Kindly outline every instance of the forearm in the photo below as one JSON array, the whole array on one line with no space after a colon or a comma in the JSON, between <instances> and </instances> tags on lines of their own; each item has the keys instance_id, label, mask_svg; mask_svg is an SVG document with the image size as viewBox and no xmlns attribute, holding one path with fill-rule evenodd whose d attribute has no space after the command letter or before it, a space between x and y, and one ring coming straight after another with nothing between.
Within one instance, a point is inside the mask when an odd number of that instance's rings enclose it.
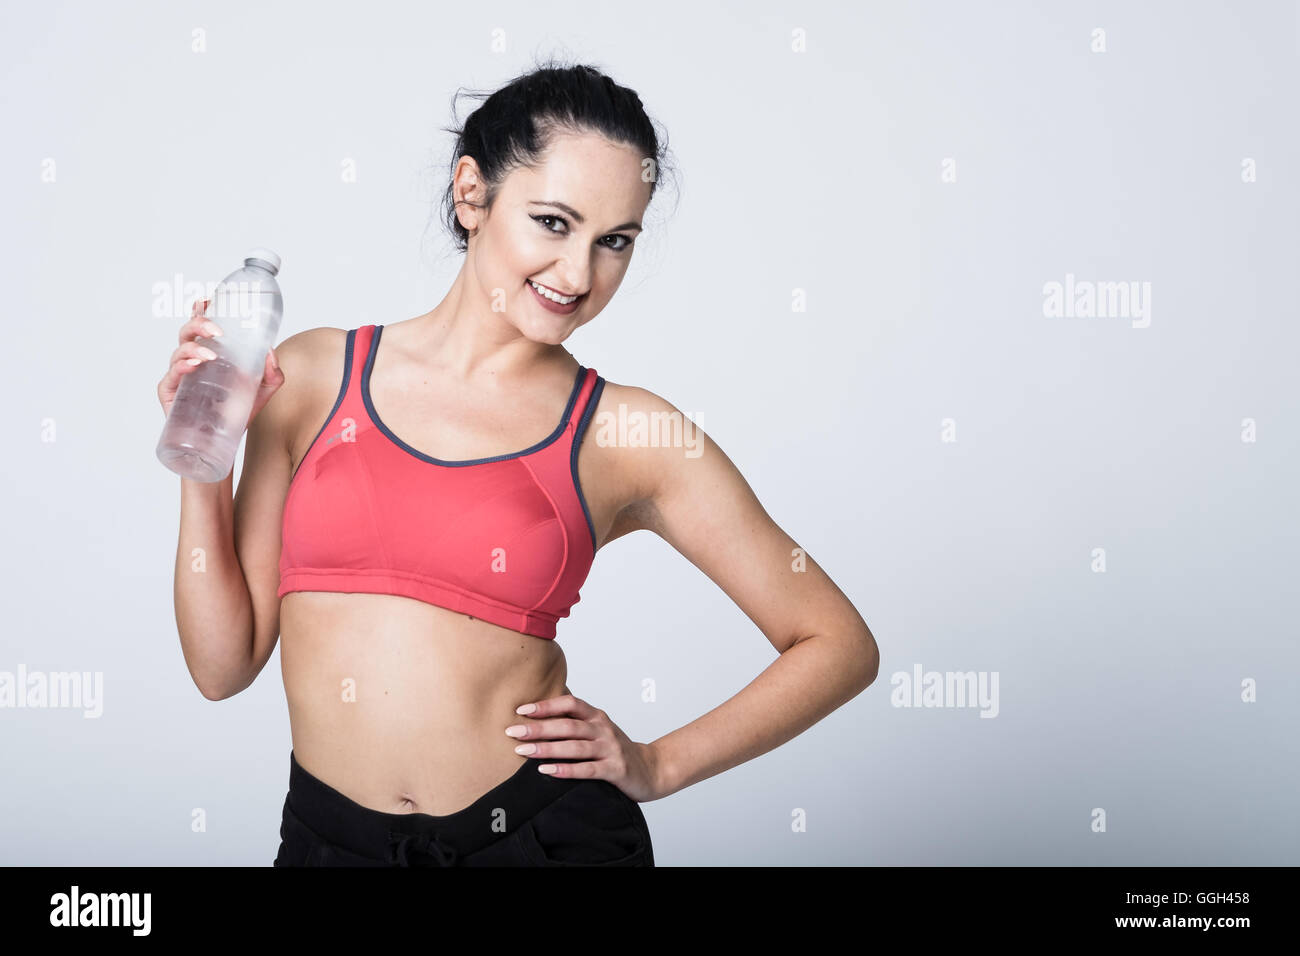
<instances>
[{"instance_id":1,"label":"forearm","mask_svg":"<svg viewBox=\"0 0 1300 956\"><path fill-rule=\"evenodd\" d=\"M207 696L223 696L226 686L246 669L251 639L251 599L233 542L232 474L220 482L202 483L181 478L181 516L174 579L174 597L177 625L186 664L197 686Z\"/></svg>"},{"instance_id":2,"label":"forearm","mask_svg":"<svg viewBox=\"0 0 1300 956\"><path fill-rule=\"evenodd\" d=\"M648 744L653 758L659 795L663 797L766 753L798 735L861 692L875 680L879 659L870 634L812 635L789 648L736 695L694 721Z\"/></svg>"}]
</instances>

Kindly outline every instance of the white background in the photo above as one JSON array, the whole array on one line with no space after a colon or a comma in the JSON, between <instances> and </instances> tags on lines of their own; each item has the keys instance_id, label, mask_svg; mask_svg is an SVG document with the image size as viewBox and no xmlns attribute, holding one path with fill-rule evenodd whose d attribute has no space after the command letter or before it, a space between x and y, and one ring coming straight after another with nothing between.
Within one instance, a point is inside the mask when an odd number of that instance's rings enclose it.
<instances>
[{"instance_id":1,"label":"white background","mask_svg":"<svg viewBox=\"0 0 1300 956\"><path fill-rule=\"evenodd\" d=\"M153 457L163 420L155 391L193 296L156 315L156 283L219 281L254 244L283 255L284 337L309 327L392 323L433 308L460 265L436 216L451 140L453 92L494 88L551 52L594 65L637 92L669 135L680 179L653 202L631 273L609 306L565 345L609 380L653 389L693 416L741 468L773 518L830 573L872 627L884 659L875 685L778 750L644 807L660 864L1294 864L1300 861L1297 821L1297 387L1297 12L1296 3L729 3L269 4L222 3L12 4L0 40L0 206L6 302L0 392L9 429L0 481L7 505L0 670L103 672L105 712L0 709L0 863L269 865L276 852L291 741L277 653L251 689L218 704L201 697L184 667L171 604L181 482ZM662 540L644 531L604 549L560 634L573 688L643 742L666 734L734 695L774 658L769 643L719 589ZM998 672L999 714L891 706L891 674L923 670ZM1151 283L1151 319L1045 317L1043 286L1076 280ZM190 831L193 808L207 811L207 832ZM1093 808L1106 809L1107 832L1091 831ZM1105 548L1107 573L1092 571L1093 548ZM1242 442L1243 418L1256 421L1257 442Z\"/></svg>"}]
</instances>

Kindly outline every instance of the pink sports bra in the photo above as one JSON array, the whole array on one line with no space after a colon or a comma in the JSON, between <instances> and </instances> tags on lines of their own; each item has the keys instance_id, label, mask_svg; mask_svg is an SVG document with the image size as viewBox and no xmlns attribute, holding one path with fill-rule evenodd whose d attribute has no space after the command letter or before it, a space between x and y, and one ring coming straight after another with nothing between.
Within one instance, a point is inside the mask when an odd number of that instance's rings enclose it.
<instances>
[{"instance_id":1,"label":"pink sports bra","mask_svg":"<svg viewBox=\"0 0 1300 956\"><path fill-rule=\"evenodd\" d=\"M368 324L347 333L343 379L333 409L292 476L283 511L279 597L293 591L362 592L405 596L541 638L554 639L558 619L568 616L593 562L597 538L578 480L576 454L605 382L594 369L579 367L562 419L549 436L519 452L475 460L443 461L419 452L394 435L375 413L368 386L382 327Z\"/></svg>"}]
</instances>

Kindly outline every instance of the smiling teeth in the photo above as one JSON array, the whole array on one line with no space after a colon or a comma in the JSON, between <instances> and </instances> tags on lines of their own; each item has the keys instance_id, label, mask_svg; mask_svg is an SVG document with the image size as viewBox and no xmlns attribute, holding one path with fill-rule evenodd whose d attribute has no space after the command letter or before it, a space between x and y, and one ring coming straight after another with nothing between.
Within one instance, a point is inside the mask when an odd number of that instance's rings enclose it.
<instances>
[{"instance_id":1,"label":"smiling teeth","mask_svg":"<svg viewBox=\"0 0 1300 956\"><path fill-rule=\"evenodd\" d=\"M540 285L532 280L529 280L530 284L542 295L560 304L569 304L576 300L579 296L562 296Z\"/></svg>"}]
</instances>

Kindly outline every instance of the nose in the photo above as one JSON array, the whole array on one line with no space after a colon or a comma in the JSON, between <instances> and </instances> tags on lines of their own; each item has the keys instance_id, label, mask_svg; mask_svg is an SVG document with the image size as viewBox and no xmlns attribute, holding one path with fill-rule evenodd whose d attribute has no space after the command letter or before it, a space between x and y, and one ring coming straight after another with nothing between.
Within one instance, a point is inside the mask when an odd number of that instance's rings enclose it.
<instances>
[{"instance_id":1,"label":"nose","mask_svg":"<svg viewBox=\"0 0 1300 956\"><path fill-rule=\"evenodd\" d=\"M567 290L580 294L584 293L590 289L590 251L563 257L557 262L555 272L557 279L563 282Z\"/></svg>"}]
</instances>

